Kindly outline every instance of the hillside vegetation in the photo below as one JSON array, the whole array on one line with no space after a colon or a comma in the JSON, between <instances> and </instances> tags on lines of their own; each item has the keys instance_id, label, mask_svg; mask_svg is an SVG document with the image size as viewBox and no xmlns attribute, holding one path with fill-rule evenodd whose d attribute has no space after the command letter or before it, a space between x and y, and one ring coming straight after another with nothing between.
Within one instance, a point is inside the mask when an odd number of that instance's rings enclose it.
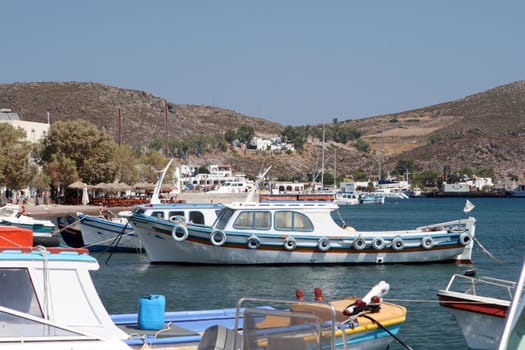
<instances>
[{"instance_id":1,"label":"hillside vegetation","mask_svg":"<svg viewBox=\"0 0 525 350\"><path fill-rule=\"evenodd\" d=\"M444 166L448 165L453 171L468 167L475 169L492 168L500 181L511 175L524 179L525 146L525 81L519 81L453 101L403 112L354 120L340 121L335 123L357 129L363 134L362 139L370 144L371 152L365 153L358 151L350 141L347 145L328 143L325 154L325 168L338 174L351 174L357 170L363 170L371 174L379 174L379 162L382 157L384 172L392 170L399 160L416 160L423 168L441 173ZM117 88L96 83L60 82L29 83L0 84L0 108L9 108L18 113L23 120L47 122L47 111L52 121L63 120L85 119L106 130L118 141L119 133L119 110L121 118L120 142L145 150L153 140L164 140L166 133L165 99L143 91ZM167 101L167 134L170 139L184 138L190 135L210 135L236 129L243 124L252 126L258 136L277 135L285 126L260 118L246 116L234 111L215 107L178 104ZM302 152L291 154L272 154L232 147L226 152L216 150L203 157L193 153L188 161L196 165L203 165L205 161L212 163L227 163L233 165L234 169L256 175L262 168L272 165L271 176L302 174L317 172L321 167L321 142L317 139L306 144Z\"/></svg>"}]
</instances>

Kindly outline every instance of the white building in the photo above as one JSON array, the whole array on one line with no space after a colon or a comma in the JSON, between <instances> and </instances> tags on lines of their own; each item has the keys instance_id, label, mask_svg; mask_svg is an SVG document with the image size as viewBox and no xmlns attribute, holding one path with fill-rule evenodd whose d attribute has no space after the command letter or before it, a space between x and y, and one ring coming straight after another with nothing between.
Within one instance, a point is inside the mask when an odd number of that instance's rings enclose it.
<instances>
[{"instance_id":1,"label":"white building","mask_svg":"<svg viewBox=\"0 0 525 350\"><path fill-rule=\"evenodd\" d=\"M26 133L26 139L24 140L34 143L38 142L48 135L50 126L48 123L42 123L26 121L22 121L17 113L13 113L10 109L4 108L0 110L0 122L9 123L15 128L19 128L23 129Z\"/></svg>"}]
</instances>

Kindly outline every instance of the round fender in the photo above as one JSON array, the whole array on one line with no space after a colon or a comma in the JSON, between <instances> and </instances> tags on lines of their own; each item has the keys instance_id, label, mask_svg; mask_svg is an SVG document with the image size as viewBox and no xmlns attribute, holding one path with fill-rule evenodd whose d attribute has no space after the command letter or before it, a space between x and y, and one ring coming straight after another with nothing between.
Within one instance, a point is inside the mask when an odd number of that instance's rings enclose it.
<instances>
[{"instance_id":1,"label":"round fender","mask_svg":"<svg viewBox=\"0 0 525 350\"><path fill-rule=\"evenodd\" d=\"M385 240L381 237L375 237L372 242L372 245L374 249L378 250L382 250L385 246Z\"/></svg>"},{"instance_id":2,"label":"round fender","mask_svg":"<svg viewBox=\"0 0 525 350\"><path fill-rule=\"evenodd\" d=\"M357 237L353 242L353 247L357 250L361 250L365 248L366 246L366 241L361 237Z\"/></svg>"},{"instance_id":3,"label":"round fender","mask_svg":"<svg viewBox=\"0 0 525 350\"><path fill-rule=\"evenodd\" d=\"M284 241L284 248L287 250L294 250L296 247L296 241L294 237L290 236L288 236Z\"/></svg>"},{"instance_id":4,"label":"round fender","mask_svg":"<svg viewBox=\"0 0 525 350\"><path fill-rule=\"evenodd\" d=\"M326 238L320 238L318 242L318 249L322 251L328 251L330 248L330 241Z\"/></svg>"},{"instance_id":5,"label":"round fender","mask_svg":"<svg viewBox=\"0 0 525 350\"><path fill-rule=\"evenodd\" d=\"M426 237L423 237L421 243L422 247L426 249L430 249L434 246L434 242L432 237L428 236L424 236Z\"/></svg>"},{"instance_id":6,"label":"round fender","mask_svg":"<svg viewBox=\"0 0 525 350\"><path fill-rule=\"evenodd\" d=\"M467 245L472 241L472 238L470 234L466 232L463 232L459 237L459 243L466 246Z\"/></svg>"},{"instance_id":7,"label":"round fender","mask_svg":"<svg viewBox=\"0 0 525 350\"><path fill-rule=\"evenodd\" d=\"M218 246L220 246L224 244L226 240L226 235L224 232L220 231L216 230L218 231L213 231L211 234L210 239L213 245Z\"/></svg>"},{"instance_id":8,"label":"round fender","mask_svg":"<svg viewBox=\"0 0 525 350\"><path fill-rule=\"evenodd\" d=\"M187 227L183 224L178 224L174 226L172 230L172 236L175 241L181 241L186 240L189 234Z\"/></svg>"},{"instance_id":9,"label":"round fender","mask_svg":"<svg viewBox=\"0 0 525 350\"><path fill-rule=\"evenodd\" d=\"M260 242L259 238L254 235L253 235L248 238L247 243L248 248L252 249L256 249L259 248L260 244Z\"/></svg>"},{"instance_id":10,"label":"round fender","mask_svg":"<svg viewBox=\"0 0 525 350\"><path fill-rule=\"evenodd\" d=\"M403 249L404 247L404 243L400 236L396 236L392 241L392 247L393 249L398 251Z\"/></svg>"}]
</instances>

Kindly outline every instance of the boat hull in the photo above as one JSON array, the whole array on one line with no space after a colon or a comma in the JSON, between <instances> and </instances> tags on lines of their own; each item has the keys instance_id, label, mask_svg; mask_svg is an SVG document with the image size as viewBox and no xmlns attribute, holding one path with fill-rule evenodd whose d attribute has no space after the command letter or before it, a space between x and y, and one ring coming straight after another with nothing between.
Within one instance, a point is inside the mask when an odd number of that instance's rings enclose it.
<instances>
[{"instance_id":1,"label":"boat hull","mask_svg":"<svg viewBox=\"0 0 525 350\"><path fill-rule=\"evenodd\" d=\"M143 244L149 259L153 263L227 264L249 265L254 264L379 264L402 263L426 263L442 261L456 261L458 255L464 253L465 247L457 242L459 234L442 233L441 242L435 240L435 244L430 250L421 246L421 239L414 239L411 247L407 238L404 249L399 250L386 246L380 250L370 247L374 236L369 236L365 241L368 247L358 250L353 247L353 241L339 240L336 245L335 239L327 251L321 251L318 245L319 239L315 238L296 239L296 249L288 250L283 243L283 238L258 236L260 243L259 248L252 248L246 243L250 236L226 233L227 239L224 244L217 246L212 243L210 230L207 226L188 225L188 237L182 241L175 240L172 235L173 227L168 223L157 222L151 225L146 222L132 219L132 223ZM401 234L397 231L390 234L390 240Z\"/></svg>"},{"instance_id":2,"label":"boat hull","mask_svg":"<svg viewBox=\"0 0 525 350\"><path fill-rule=\"evenodd\" d=\"M132 226L126 222L122 223L109 221L102 218L85 215L78 213L79 223L83 241L86 247L91 251L102 251L106 250L125 251L142 251L142 243L136 235Z\"/></svg>"},{"instance_id":3,"label":"boat hull","mask_svg":"<svg viewBox=\"0 0 525 350\"><path fill-rule=\"evenodd\" d=\"M451 297L442 295L438 295L441 305L447 307L457 323L469 348L481 350L484 349L497 349L505 323L505 317L508 306L492 303L476 303L469 299Z\"/></svg>"}]
</instances>

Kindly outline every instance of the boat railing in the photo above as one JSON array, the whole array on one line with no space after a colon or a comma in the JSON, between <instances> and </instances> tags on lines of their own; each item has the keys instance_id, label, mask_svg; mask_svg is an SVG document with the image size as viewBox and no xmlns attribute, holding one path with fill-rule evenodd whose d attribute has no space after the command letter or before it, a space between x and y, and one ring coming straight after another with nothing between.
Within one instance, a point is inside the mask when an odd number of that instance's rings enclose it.
<instances>
[{"instance_id":1,"label":"boat railing","mask_svg":"<svg viewBox=\"0 0 525 350\"><path fill-rule=\"evenodd\" d=\"M329 303L319 302L294 301L263 298L241 298L237 304L235 323L235 329L243 328L243 350L259 349L263 346L268 349L300 348L305 349L336 349L336 335L342 337L342 341L337 341L337 348L347 349L346 332L336 332L344 328L342 324L336 320L336 308ZM237 343L235 349L240 348ZM243 325L239 324L242 319Z\"/></svg>"},{"instance_id":2,"label":"boat railing","mask_svg":"<svg viewBox=\"0 0 525 350\"><path fill-rule=\"evenodd\" d=\"M516 284L515 282L506 280L489 277L475 277L459 274L454 274L448 284L446 290L449 291L454 291L479 296L498 298L511 301Z\"/></svg>"}]
</instances>

